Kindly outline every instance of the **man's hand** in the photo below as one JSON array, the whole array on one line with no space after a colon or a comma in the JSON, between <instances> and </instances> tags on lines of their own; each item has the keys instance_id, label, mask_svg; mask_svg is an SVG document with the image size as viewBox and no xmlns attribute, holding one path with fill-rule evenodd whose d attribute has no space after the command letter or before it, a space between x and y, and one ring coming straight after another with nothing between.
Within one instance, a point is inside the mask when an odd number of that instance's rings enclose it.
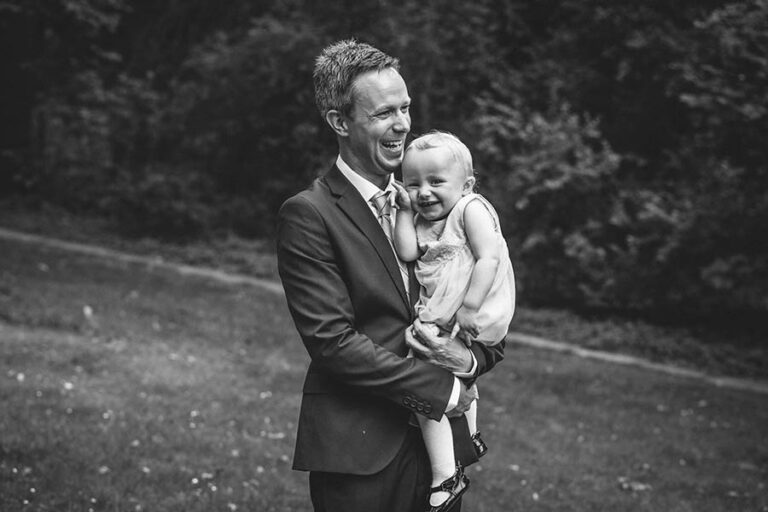
<instances>
[{"instance_id":1,"label":"man's hand","mask_svg":"<svg viewBox=\"0 0 768 512\"><path fill-rule=\"evenodd\" d=\"M460 339L436 335L417 319L411 327L405 331L405 343L423 359L429 362L452 372L466 373L471 370L473 361L471 352Z\"/></svg>"}]
</instances>

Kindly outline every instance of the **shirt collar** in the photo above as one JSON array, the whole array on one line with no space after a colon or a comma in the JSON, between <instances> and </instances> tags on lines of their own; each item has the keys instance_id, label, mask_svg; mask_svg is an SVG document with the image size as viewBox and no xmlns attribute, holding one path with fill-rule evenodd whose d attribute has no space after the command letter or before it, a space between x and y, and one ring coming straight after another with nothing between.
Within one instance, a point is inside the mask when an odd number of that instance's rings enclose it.
<instances>
[{"instance_id":1,"label":"shirt collar","mask_svg":"<svg viewBox=\"0 0 768 512\"><path fill-rule=\"evenodd\" d=\"M378 187L355 172L339 155L336 161L336 166L341 172L351 183L360 194L366 202L370 202L373 197L381 190ZM389 198L393 206L396 204L395 201L396 190L393 185L394 178L391 173L384 191L392 192Z\"/></svg>"}]
</instances>

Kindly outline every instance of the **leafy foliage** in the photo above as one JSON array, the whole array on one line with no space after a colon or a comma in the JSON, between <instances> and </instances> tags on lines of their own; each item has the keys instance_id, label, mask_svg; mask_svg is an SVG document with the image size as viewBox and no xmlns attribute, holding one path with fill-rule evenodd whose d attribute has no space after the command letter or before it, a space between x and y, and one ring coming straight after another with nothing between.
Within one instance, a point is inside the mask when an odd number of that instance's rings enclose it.
<instances>
[{"instance_id":1,"label":"leafy foliage","mask_svg":"<svg viewBox=\"0 0 768 512\"><path fill-rule=\"evenodd\" d=\"M331 3L234 0L223 5L206 0L160 3L144 0L57 0L40 4L13 0L0 3L5 47L13 47L1 65L11 79L1 85L9 114L2 122L2 188L117 219L127 232L168 237L197 237L221 228L252 236L269 236L276 207L327 167L334 155L333 136L314 112L311 83L312 59L327 42L354 35L399 56L413 99L414 134L434 128L451 130L468 142L475 156L481 187L501 212L526 302L704 316L740 312L760 316L768 309L768 253L763 232L768 220L768 146L768 4L765 0L656 2L549 0L540 2L484 0L470 3L363 0Z\"/></svg>"},{"instance_id":2,"label":"leafy foliage","mask_svg":"<svg viewBox=\"0 0 768 512\"><path fill-rule=\"evenodd\" d=\"M603 142L594 120L582 120L565 106L553 116L544 116L538 113L523 114L520 109L480 99L475 130L479 169L489 169L489 174L482 191L497 205L520 273L525 276L522 294L535 302L574 303L585 299L595 302L604 302L615 284L608 274L611 249L610 231L605 229L610 223L613 176L619 164L619 157ZM480 184L484 183L481 170Z\"/></svg>"}]
</instances>

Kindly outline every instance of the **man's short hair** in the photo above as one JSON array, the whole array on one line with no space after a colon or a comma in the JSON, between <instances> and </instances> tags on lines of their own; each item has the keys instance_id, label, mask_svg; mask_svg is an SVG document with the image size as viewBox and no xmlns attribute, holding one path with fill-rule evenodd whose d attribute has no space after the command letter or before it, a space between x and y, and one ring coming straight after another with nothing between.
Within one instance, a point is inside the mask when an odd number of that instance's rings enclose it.
<instances>
[{"instance_id":1,"label":"man's short hair","mask_svg":"<svg viewBox=\"0 0 768 512\"><path fill-rule=\"evenodd\" d=\"M336 110L346 115L350 113L353 106L353 87L355 79L361 74L371 71L379 71L389 68L399 70L399 60L367 44L359 42L353 39L347 39L332 44L326 47L316 59L313 75L316 104L323 118L329 110Z\"/></svg>"},{"instance_id":2,"label":"man's short hair","mask_svg":"<svg viewBox=\"0 0 768 512\"><path fill-rule=\"evenodd\" d=\"M457 162L468 178L474 175L473 165L471 153L467 146L456 136L448 132L433 130L413 140L406 149L405 153L412 150L419 150L419 151L436 148L447 148L451 153L455 162Z\"/></svg>"}]
</instances>

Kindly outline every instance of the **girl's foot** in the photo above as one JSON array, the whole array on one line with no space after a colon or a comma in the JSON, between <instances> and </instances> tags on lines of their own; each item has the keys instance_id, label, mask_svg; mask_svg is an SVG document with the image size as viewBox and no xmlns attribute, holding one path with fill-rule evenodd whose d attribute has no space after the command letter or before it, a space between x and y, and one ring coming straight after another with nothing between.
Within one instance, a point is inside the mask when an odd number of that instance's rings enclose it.
<instances>
[{"instance_id":1,"label":"girl's foot","mask_svg":"<svg viewBox=\"0 0 768 512\"><path fill-rule=\"evenodd\" d=\"M456 504L459 499L468 488L470 483L469 479L464 473L462 466L459 463L453 476L445 480L439 485L430 488L429 506L426 512L447 512Z\"/></svg>"}]
</instances>

